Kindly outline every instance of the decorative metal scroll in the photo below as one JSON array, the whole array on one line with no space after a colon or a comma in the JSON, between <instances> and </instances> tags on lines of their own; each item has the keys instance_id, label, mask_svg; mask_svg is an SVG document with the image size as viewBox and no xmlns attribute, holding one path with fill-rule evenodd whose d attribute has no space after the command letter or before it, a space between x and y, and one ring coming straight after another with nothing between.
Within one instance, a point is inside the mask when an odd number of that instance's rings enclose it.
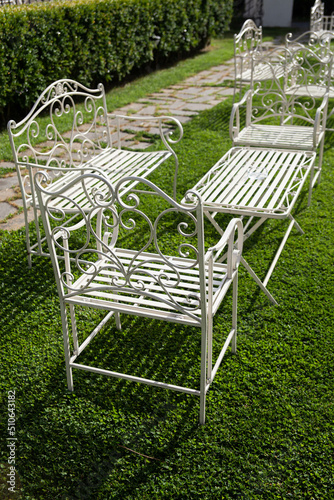
<instances>
[{"instance_id":1,"label":"decorative metal scroll","mask_svg":"<svg viewBox=\"0 0 334 500\"><path fill-rule=\"evenodd\" d=\"M59 80L48 87L37 100L29 114L20 122L10 121L8 126L15 146L16 158L18 163L42 164L51 167L65 168L69 166L79 166L94 156L109 145L109 138L107 116L104 100L104 92L102 84L95 90L91 90L72 80ZM61 127L65 119L67 123L66 134ZM84 115L89 116L86 120L84 125ZM43 116L47 113L48 119Z\"/></svg>"},{"instance_id":2,"label":"decorative metal scroll","mask_svg":"<svg viewBox=\"0 0 334 500\"><path fill-rule=\"evenodd\" d=\"M251 70L252 64L251 58L254 53L262 53L262 28L257 27L253 20L247 19L238 34L234 35L234 53L235 73L235 77L242 80L246 72Z\"/></svg>"},{"instance_id":3,"label":"decorative metal scroll","mask_svg":"<svg viewBox=\"0 0 334 500\"><path fill-rule=\"evenodd\" d=\"M306 56L311 60L313 56L312 54L321 59L327 58L331 56L330 37L328 32L321 32L307 31L298 36L294 38L292 33L288 33L285 38L285 47L292 53L299 49L303 51L307 50L311 51L310 55Z\"/></svg>"},{"instance_id":4,"label":"decorative metal scroll","mask_svg":"<svg viewBox=\"0 0 334 500\"><path fill-rule=\"evenodd\" d=\"M324 3L319 0L316 0L315 3L311 9L310 22L310 30L315 32L320 31L323 29L323 24L322 20L324 15Z\"/></svg>"},{"instance_id":5,"label":"decorative metal scroll","mask_svg":"<svg viewBox=\"0 0 334 500\"><path fill-rule=\"evenodd\" d=\"M256 123L270 118L277 120L270 124L282 124L291 119L299 119L303 122L314 123L316 109L320 106L316 99L323 96L328 85L328 78L331 72L331 57L321 59L309 49L304 48L293 51L286 50L284 59L275 63L263 60L262 65L266 67L266 72L272 76L265 80L253 82L254 92L252 107L252 115L251 122ZM314 86L319 87L320 93L314 93ZM282 72L278 71L278 65L282 66Z\"/></svg>"},{"instance_id":6,"label":"decorative metal scroll","mask_svg":"<svg viewBox=\"0 0 334 500\"><path fill-rule=\"evenodd\" d=\"M103 292L110 292L124 299L124 295L152 300L152 302L162 302L169 307L198 321L198 312L202 306L199 294L187 292L186 298L181 291L185 273L191 275L193 269L198 268L200 261L200 253L198 241L202 241L201 226L198 219L200 213L203 218L200 197L194 192L192 204L179 205L148 180L141 181L155 191L164 208L153 215L151 205L145 206L136 193L131 192L124 196L120 195L124 184L134 180L141 180L134 177L123 178L114 188L103 175L89 173L82 175L58 192L50 193L50 186L44 186L48 181L46 174L39 172L34 179L44 223L49 225L49 244L54 255L54 263L60 256L72 258L71 270L58 271L58 279L64 291L64 299L73 296ZM67 193L77 184L85 185L86 194L89 204L84 211ZM68 203L76 205L77 217L68 223L68 217L62 207ZM177 246L172 254L166 254L161 245L176 238ZM166 232L170 230L165 219L172 215L173 236L166 238ZM76 244L78 240L76 233L81 231L80 245ZM116 247L116 242L121 245L126 249ZM131 241L131 246L127 246L127 241Z\"/></svg>"},{"instance_id":7,"label":"decorative metal scroll","mask_svg":"<svg viewBox=\"0 0 334 500\"><path fill-rule=\"evenodd\" d=\"M324 57L320 57L314 49L298 47L291 47L289 51L291 55L291 62L287 69L286 89L296 88L297 91L299 86L308 88L311 94L313 87L319 87L320 89L329 88L331 76L332 55L330 52ZM319 50L323 51L323 45L321 45Z\"/></svg>"}]
</instances>

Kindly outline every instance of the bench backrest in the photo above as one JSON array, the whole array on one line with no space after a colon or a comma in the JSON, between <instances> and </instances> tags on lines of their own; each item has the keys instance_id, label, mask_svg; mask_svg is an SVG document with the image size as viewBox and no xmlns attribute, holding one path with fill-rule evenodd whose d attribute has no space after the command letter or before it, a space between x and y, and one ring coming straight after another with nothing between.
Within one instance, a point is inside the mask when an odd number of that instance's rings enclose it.
<instances>
[{"instance_id":1,"label":"bench backrest","mask_svg":"<svg viewBox=\"0 0 334 500\"><path fill-rule=\"evenodd\" d=\"M41 94L28 114L18 123L12 120L8 124L8 131L14 159L19 175L21 170L28 164L44 165L52 169L71 167L78 167L111 145L108 125L104 86L100 83L97 89L89 89L74 80L64 79L55 82L48 86Z\"/></svg>"},{"instance_id":2,"label":"bench backrest","mask_svg":"<svg viewBox=\"0 0 334 500\"><path fill-rule=\"evenodd\" d=\"M151 300L153 308L155 302L166 304L166 307L198 321L198 311L205 311L206 292L205 288L203 214L202 203L199 195L192 195L192 201L184 205L180 205L147 179L142 180L132 177L125 177L114 186L104 177L93 172L81 175L53 194L50 185L46 190L43 183L47 181L46 173L40 172L35 175L35 185L50 253L54 268L60 297L65 298L74 293L83 295L97 289L102 292L111 291L115 294L126 294L131 296L134 304L140 304L141 300ZM62 208L69 202L71 191L84 187L88 202L84 210L79 207L76 217L69 220ZM152 208L152 196L145 196L130 192L121 197L122 185L134 180L141 181L154 192L154 208ZM186 297L182 291L186 274L191 281L194 267L199 268L201 297L189 294ZM107 276L113 276L112 283L94 282L101 269ZM120 248L129 250L129 257L126 265L120 261ZM60 263L61 258L65 260L66 265L65 272ZM81 280L77 288L73 283L79 276ZM160 269L158 277L151 269ZM147 203L149 197L151 202Z\"/></svg>"}]
</instances>

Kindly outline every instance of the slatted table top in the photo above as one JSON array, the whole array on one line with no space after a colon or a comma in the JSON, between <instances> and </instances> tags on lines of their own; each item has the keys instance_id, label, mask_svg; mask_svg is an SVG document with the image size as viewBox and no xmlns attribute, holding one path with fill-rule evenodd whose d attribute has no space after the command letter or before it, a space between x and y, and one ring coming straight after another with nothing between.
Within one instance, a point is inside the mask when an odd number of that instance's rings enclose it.
<instances>
[{"instance_id":1,"label":"slatted table top","mask_svg":"<svg viewBox=\"0 0 334 500\"><path fill-rule=\"evenodd\" d=\"M233 147L219 160L195 186L192 191L196 191L201 195L205 211L231 213L239 215L249 215L274 218L284 218L289 215L298 197L307 177L314 165L316 153L299 151L241 147Z\"/></svg>"}]
</instances>

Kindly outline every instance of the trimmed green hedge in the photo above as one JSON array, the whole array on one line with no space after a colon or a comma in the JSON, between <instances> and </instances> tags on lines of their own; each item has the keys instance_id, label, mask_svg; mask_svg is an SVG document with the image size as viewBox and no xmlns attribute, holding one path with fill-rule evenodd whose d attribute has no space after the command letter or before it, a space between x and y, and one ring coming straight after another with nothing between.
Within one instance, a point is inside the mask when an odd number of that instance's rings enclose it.
<instances>
[{"instance_id":1,"label":"trimmed green hedge","mask_svg":"<svg viewBox=\"0 0 334 500\"><path fill-rule=\"evenodd\" d=\"M220 34L226 30L230 21L232 12L232 0L225 0L67 0L59 2L38 3L19 7L5 7L0 10L0 109L2 120L12 117L29 108L43 89L54 80L61 78L73 78L89 86L94 85L99 82L108 83L120 81L132 71L152 61L165 61L176 55L184 54L203 46L213 34ZM160 37L160 41L156 47L155 37Z\"/></svg>"}]
</instances>

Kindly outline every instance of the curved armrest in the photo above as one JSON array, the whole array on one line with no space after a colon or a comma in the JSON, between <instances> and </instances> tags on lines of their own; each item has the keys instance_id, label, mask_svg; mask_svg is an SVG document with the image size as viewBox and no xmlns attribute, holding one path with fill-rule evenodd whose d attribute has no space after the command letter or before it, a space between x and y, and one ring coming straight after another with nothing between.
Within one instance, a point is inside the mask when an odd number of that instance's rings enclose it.
<instances>
[{"instance_id":1,"label":"curved armrest","mask_svg":"<svg viewBox=\"0 0 334 500\"><path fill-rule=\"evenodd\" d=\"M245 94L241 100L233 105L230 118L229 128L229 132L230 138L232 141L239 135L240 129L240 120L239 107L247 103L248 99L250 99L252 94L252 90L250 88Z\"/></svg>"},{"instance_id":2,"label":"curved armrest","mask_svg":"<svg viewBox=\"0 0 334 500\"><path fill-rule=\"evenodd\" d=\"M146 121L154 121L158 122L159 131L160 137L166 149L170 152L174 159L175 165L175 169L173 185L173 196L176 201L176 194L178 173L178 169L179 165L178 158L171 146L171 144L176 144L182 139L183 135L183 128L180 122L176 118L168 116L153 116L131 115L129 116L112 113L107 113L107 117L112 119L116 119L117 129L117 140L118 144L117 145L118 149L121 149L121 144L120 129L121 121L127 120L131 121L140 120L141 122ZM163 121L173 122L176 126L178 131L176 139L173 139L171 136L175 133L175 129L169 129L164 132L163 129Z\"/></svg>"},{"instance_id":3,"label":"curved armrest","mask_svg":"<svg viewBox=\"0 0 334 500\"><path fill-rule=\"evenodd\" d=\"M159 116L131 115L129 116L112 113L107 113L108 118L116 119L117 125L117 131L119 134L120 128L120 121L122 120L137 121L135 120L146 121L154 121L158 122L160 137L166 147L172 152L173 152L169 144L176 144L182 139L183 135L183 128L180 122L176 118L168 116ZM175 140L170 137L174 134L175 130L168 130L164 132L162 127L164 121L174 122L177 128L178 132L178 136ZM120 149L120 138L118 133L118 146Z\"/></svg>"},{"instance_id":4,"label":"curved armrest","mask_svg":"<svg viewBox=\"0 0 334 500\"><path fill-rule=\"evenodd\" d=\"M205 256L205 260L206 264L212 258L214 263L227 245L228 245L227 254L227 276L231 279L233 271L239 266L243 247L243 234L243 224L240 218L235 218L231 220L218 243L214 246L208 249ZM237 229L237 239L235 242L235 233Z\"/></svg>"},{"instance_id":5,"label":"curved armrest","mask_svg":"<svg viewBox=\"0 0 334 500\"><path fill-rule=\"evenodd\" d=\"M326 92L323 98L321 105L317 109L315 118L314 122L313 137L313 144L314 148L318 148L317 147L324 133L325 133L327 116L327 112L329 97L329 92ZM319 136L321 132L321 138Z\"/></svg>"}]
</instances>

